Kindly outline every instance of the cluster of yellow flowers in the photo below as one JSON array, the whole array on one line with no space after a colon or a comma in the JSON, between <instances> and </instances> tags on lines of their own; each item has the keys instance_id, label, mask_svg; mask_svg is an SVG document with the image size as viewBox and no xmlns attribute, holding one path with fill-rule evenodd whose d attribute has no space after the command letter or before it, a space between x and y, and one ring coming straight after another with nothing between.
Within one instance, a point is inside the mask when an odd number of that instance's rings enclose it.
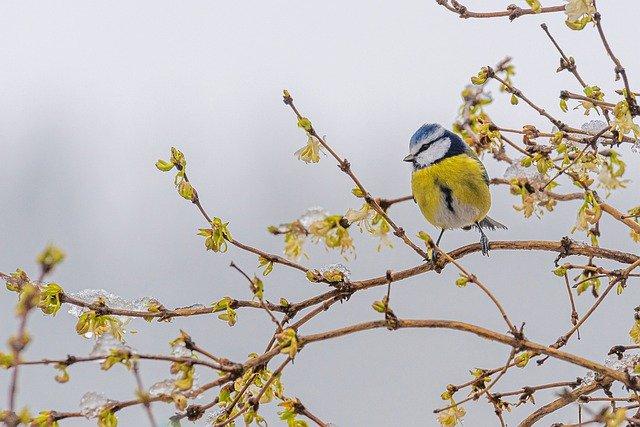
<instances>
[{"instance_id":1,"label":"cluster of yellow flowers","mask_svg":"<svg viewBox=\"0 0 640 427\"><path fill-rule=\"evenodd\" d=\"M565 14L568 16L565 22L568 27L574 30L582 30L586 25L588 23L593 21L593 17L596 12L596 9L593 3L593 0L569 0L565 8Z\"/></svg>"},{"instance_id":2,"label":"cluster of yellow flowers","mask_svg":"<svg viewBox=\"0 0 640 427\"><path fill-rule=\"evenodd\" d=\"M205 246L207 250L212 250L215 252L226 252L228 247L227 242L232 242L233 239L228 229L228 222L223 222L219 217L214 217L211 222L211 228L201 228L197 234L205 238Z\"/></svg>"},{"instance_id":3,"label":"cluster of yellow flowers","mask_svg":"<svg viewBox=\"0 0 640 427\"><path fill-rule=\"evenodd\" d=\"M552 212L558 202L545 192L536 190L526 178L515 178L510 181L510 188L511 194L521 196L521 205L514 205L514 209L523 213L526 218L530 218L534 213L537 217L541 217L545 211ZM550 189L557 185L555 182L548 185L547 188Z\"/></svg>"},{"instance_id":4,"label":"cluster of yellow flowers","mask_svg":"<svg viewBox=\"0 0 640 427\"><path fill-rule=\"evenodd\" d=\"M591 238L591 241L594 246L598 246L598 241L599 233L596 228L602 214L601 208L593 192L586 191L584 201L578 211L577 217L577 221L571 231L574 232L577 230L582 231L586 231L588 236Z\"/></svg>"},{"instance_id":5,"label":"cluster of yellow flowers","mask_svg":"<svg viewBox=\"0 0 640 427\"><path fill-rule=\"evenodd\" d=\"M237 313L234 308L233 299L227 296L225 296L220 300L212 303L212 310L214 313L221 312L218 316L219 319L225 321L230 326L234 326L237 321Z\"/></svg>"},{"instance_id":6,"label":"cluster of yellow flowers","mask_svg":"<svg viewBox=\"0 0 640 427\"><path fill-rule=\"evenodd\" d=\"M624 100L617 103L614 108L615 123L611 126L613 130L618 132L618 139L621 141L624 135L632 133L636 139L640 138L640 125L634 123L632 114L631 114L627 100Z\"/></svg>"},{"instance_id":7,"label":"cluster of yellow flowers","mask_svg":"<svg viewBox=\"0 0 640 427\"><path fill-rule=\"evenodd\" d=\"M446 410L439 413L437 419L441 426L446 427L454 427L462 423L463 417L467 414L464 408L457 405L452 398L451 401L452 407Z\"/></svg>"},{"instance_id":8,"label":"cluster of yellow flowers","mask_svg":"<svg viewBox=\"0 0 640 427\"><path fill-rule=\"evenodd\" d=\"M299 218L289 223L268 227L268 231L274 234L284 234L284 253L288 258L296 260L303 256L307 256L303 248L305 242L308 236L316 243L322 241L327 249L339 249L343 255L347 255L355 250L348 228L350 224L346 223L341 215L329 215L320 208L311 208ZM264 261L260 261L261 266L267 265ZM268 274L266 269L264 275Z\"/></svg>"},{"instance_id":9,"label":"cluster of yellow flowers","mask_svg":"<svg viewBox=\"0 0 640 427\"><path fill-rule=\"evenodd\" d=\"M99 315L95 310L90 310L81 314L76 324L76 331L79 335L88 336L100 336L107 333L113 335L113 337L120 341L124 341L124 334L122 322L115 317L110 315Z\"/></svg>"}]
</instances>

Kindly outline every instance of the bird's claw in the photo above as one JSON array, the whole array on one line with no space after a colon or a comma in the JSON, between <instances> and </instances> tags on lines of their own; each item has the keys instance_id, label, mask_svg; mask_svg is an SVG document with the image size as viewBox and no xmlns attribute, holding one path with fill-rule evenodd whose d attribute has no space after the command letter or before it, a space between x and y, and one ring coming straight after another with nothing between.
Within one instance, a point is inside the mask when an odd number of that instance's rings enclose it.
<instances>
[{"instance_id":1,"label":"bird's claw","mask_svg":"<svg viewBox=\"0 0 640 427\"><path fill-rule=\"evenodd\" d=\"M481 237L480 241L482 254L486 256L490 255L489 254L489 241L487 237L483 234Z\"/></svg>"}]
</instances>

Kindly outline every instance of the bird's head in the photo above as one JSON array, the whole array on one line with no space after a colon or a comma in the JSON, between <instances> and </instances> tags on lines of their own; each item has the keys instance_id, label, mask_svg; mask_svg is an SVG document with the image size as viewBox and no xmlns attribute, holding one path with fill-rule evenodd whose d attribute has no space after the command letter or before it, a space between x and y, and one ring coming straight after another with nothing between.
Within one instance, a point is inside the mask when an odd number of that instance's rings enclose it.
<instances>
[{"instance_id":1,"label":"bird's head","mask_svg":"<svg viewBox=\"0 0 640 427\"><path fill-rule=\"evenodd\" d=\"M409 147L409 154L402 160L413 163L414 169L421 169L448 157L459 154L464 153L466 148L464 143L459 137L438 124L424 124L414 133L410 140Z\"/></svg>"}]
</instances>

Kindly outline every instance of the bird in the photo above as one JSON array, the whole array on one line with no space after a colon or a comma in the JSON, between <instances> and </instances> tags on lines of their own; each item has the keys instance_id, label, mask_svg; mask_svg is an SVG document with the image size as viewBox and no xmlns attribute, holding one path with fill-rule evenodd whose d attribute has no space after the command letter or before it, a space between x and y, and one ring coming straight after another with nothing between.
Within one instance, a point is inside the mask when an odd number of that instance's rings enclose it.
<instances>
[{"instance_id":1,"label":"bird","mask_svg":"<svg viewBox=\"0 0 640 427\"><path fill-rule=\"evenodd\" d=\"M489 241L483 229L495 230L496 228L507 229L505 225L487 216L491 206L491 195L488 175L483 164L474 151L456 134L435 123L428 123L421 126L411 137L409 145L409 154L402 160L413 164L411 182L413 198L426 220L441 230L435 246L439 245L445 230L460 228L466 230L476 228L480 234L480 242L482 254L488 256L489 250Z\"/></svg>"}]
</instances>

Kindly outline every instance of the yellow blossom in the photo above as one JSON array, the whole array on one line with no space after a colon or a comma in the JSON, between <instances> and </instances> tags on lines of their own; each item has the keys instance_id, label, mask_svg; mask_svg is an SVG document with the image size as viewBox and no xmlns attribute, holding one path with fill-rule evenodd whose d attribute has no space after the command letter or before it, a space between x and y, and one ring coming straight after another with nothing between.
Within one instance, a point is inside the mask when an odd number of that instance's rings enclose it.
<instances>
[{"instance_id":1,"label":"yellow blossom","mask_svg":"<svg viewBox=\"0 0 640 427\"><path fill-rule=\"evenodd\" d=\"M640 320L636 320L636 321L633 326L629 331L629 335L632 341L637 344L640 344Z\"/></svg>"},{"instance_id":2,"label":"yellow blossom","mask_svg":"<svg viewBox=\"0 0 640 427\"><path fill-rule=\"evenodd\" d=\"M285 234L284 241L285 241L284 254L289 258L295 260L299 259L301 255L304 255L303 247L304 241L304 237L294 231L290 231Z\"/></svg>"},{"instance_id":3,"label":"yellow blossom","mask_svg":"<svg viewBox=\"0 0 640 427\"><path fill-rule=\"evenodd\" d=\"M614 411L610 410L604 415L606 427L620 427L624 425L626 421L626 409L622 408L619 408Z\"/></svg>"},{"instance_id":4,"label":"yellow blossom","mask_svg":"<svg viewBox=\"0 0 640 427\"><path fill-rule=\"evenodd\" d=\"M40 300L38 304L38 308L42 309L42 312L46 314L55 316L61 307L62 302L61 301L63 290L58 284L54 283L50 283L41 289L40 296Z\"/></svg>"},{"instance_id":5,"label":"yellow blossom","mask_svg":"<svg viewBox=\"0 0 640 427\"><path fill-rule=\"evenodd\" d=\"M565 13L567 16L566 23L571 29L580 30L589 22L591 22L596 11L593 0L567 0L568 2L565 8Z\"/></svg>"},{"instance_id":6,"label":"yellow blossom","mask_svg":"<svg viewBox=\"0 0 640 427\"><path fill-rule=\"evenodd\" d=\"M462 418L466 415L466 411L461 407L454 404L454 406L445 411L439 413L437 419L442 427L454 427L462 423Z\"/></svg>"},{"instance_id":7,"label":"yellow blossom","mask_svg":"<svg viewBox=\"0 0 640 427\"><path fill-rule=\"evenodd\" d=\"M117 417L111 409L107 408L101 411L98 417L98 427L117 427L118 423Z\"/></svg>"},{"instance_id":8,"label":"yellow blossom","mask_svg":"<svg viewBox=\"0 0 640 427\"><path fill-rule=\"evenodd\" d=\"M320 159L321 145L319 139L312 135L308 135L307 144L295 152L294 154L298 159L303 161L306 163L318 163Z\"/></svg>"},{"instance_id":9,"label":"yellow blossom","mask_svg":"<svg viewBox=\"0 0 640 427\"><path fill-rule=\"evenodd\" d=\"M226 241L232 242L233 240L231 234L228 229L229 222L223 223L221 219L215 216L211 222L212 228L199 229L198 235L205 237L205 246L207 250L212 250L215 252L226 252L228 246Z\"/></svg>"},{"instance_id":10,"label":"yellow blossom","mask_svg":"<svg viewBox=\"0 0 640 427\"><path fill-rule=\"evenodd\" d=\"M624 135L633 132L635 139L640 138L640 126L634 123L627 101L626 100L618 103L614 108L613 113L614 111L615 121L611 128L619 133L618 139L621 141Z\"/></svg>"}]
</instances>

